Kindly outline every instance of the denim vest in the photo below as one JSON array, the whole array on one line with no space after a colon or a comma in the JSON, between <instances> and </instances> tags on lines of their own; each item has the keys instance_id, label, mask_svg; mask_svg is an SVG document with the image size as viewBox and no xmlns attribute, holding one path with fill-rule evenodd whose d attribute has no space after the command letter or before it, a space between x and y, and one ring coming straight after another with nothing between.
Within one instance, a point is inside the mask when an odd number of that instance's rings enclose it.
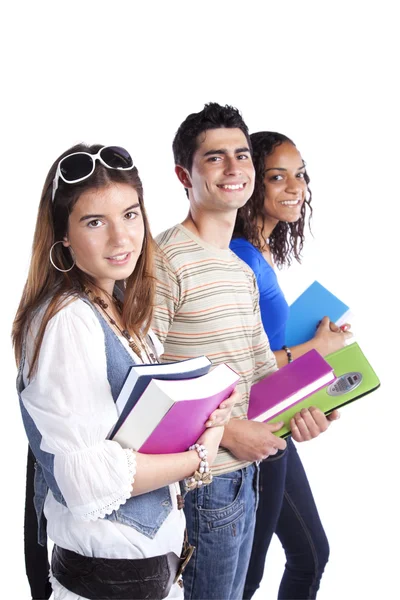
<instances>
[{"instance_id":1,"label":"denim vest","mask_svg":"<svg viewBox=\"0 0 400 600\"><path fill-rule=\"evenodd\" d=\"M44 451L40 448L42 437L33 420L27 411L21 399L21 393L24 389L23 374L25 359L25 345L24 343L17 379L17 388L23 421L30 446L36 458L34 486L35 490L34 502L39 524L38 533L38 540L40 544L44 545L46 536L44 527L43 508L49 488L57 501L67 506L62 494L54 477L54 455ZM130 498L118 509L103 518L119 522L132 527L152 540L172 509L172 504L169 487L167 486L154 491ZM87 299L82 298L93 310L104 332L107 367L107 377L110 385L112 397L116 401L129 369L135 362L112 329L108 325L98 312Z\"/></svg>"}]
</instances>

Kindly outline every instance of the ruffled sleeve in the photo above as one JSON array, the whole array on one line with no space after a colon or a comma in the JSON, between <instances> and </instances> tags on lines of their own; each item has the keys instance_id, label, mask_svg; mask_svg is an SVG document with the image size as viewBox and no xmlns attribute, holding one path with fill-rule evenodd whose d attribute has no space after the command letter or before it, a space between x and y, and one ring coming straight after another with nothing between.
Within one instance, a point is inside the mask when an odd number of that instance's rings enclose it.
<instances>
[{"instance_id":1,"label":"ruffled sleeve","mask_svg":"<svg viewBox=\"0 0 400 600\"><path fill-rule=\"evenodd\" d=\"M36 372L21 395L23 403L42 435L41 449L54 454L54 476L70 510L77 517L88 521L100 518L116 509L130 497L136 469L135 454L130 450L124 450L118 443L105 439L117 419L117 413L108 382L104 334L96 316L91 308L81 300L76 300L62 309L48 322L42 343ZM33 353L34 327L27 341L27 363L25 373L29 367L29 358Z\"/></svg>"}]
</instances>

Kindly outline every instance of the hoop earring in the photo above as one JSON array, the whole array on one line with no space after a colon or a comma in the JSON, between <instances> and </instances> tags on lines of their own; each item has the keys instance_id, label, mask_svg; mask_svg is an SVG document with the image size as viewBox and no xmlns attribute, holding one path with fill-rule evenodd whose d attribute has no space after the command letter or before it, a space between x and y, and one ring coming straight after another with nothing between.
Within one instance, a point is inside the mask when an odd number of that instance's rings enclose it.
<instances>
[{"instance_id":1,"label":"hoop earring","mask_svg":"<svg viewBox=\"0 0 400 600\"><path fill-rule=\"evenodd\" d=\"M56 242L51 246L49 254L49 259L53 267L57 270L64 273L68 272L72 270L76 263L75 258L71 267L67 269L64 270L58 267L54 262L52 256L52 251L55 246L59 243L63 243L62 240L60 240Z\"/></svg>"}]
</instances>

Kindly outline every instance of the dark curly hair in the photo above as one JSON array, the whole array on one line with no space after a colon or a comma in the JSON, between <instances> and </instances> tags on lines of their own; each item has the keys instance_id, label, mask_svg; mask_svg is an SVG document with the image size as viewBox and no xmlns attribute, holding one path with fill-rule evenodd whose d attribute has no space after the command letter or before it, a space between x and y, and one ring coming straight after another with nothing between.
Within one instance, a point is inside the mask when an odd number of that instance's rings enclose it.
<instances>
[{"instance_id":1,"label":"dark curly hair","mask_svg":"<svg viewBox=\"0 0 400 600\"><path fill-rule=\"evenodd\" d=\"M275 132L258 132L250 135L253 153L253 161L255 169L255 187L252 195L246 204L238 210L233 237L243 237L261 251L266 247L260 243L258 219L264 215L265 188L264 182L265 160L281 143L287 142L295 146L294 142L285 135ZM301 208L301 216L296 222L290 223L280 221L274 229L269 238L269 247L275 264L280 268L285 265L290 266L293 256L299 263L305 237L304 232L307 207L309 208L308 224L311 232L310 223L312 212L311 201L312 195L309 185L310 179L306 171L304 179L307 185L308 194Z\"/></svg>"},{"instance_id":2,"label":"dark curly hair","mask_svg":"<svg viewBox=\"0 0 400 600\"><path fill-rule=\"evenodd\" d=\"M239 128L244 134L251 151L251 143L248 128L237 109L228 105L222 106L217 103L207 103L200 112L190 114L182 123L177 131L173 141L173 149L175 164L184 167L190 172L192 168L194 154L197 149L197 139L200 134L210 129L229 128Z\"/></svg>"}]
</instances>

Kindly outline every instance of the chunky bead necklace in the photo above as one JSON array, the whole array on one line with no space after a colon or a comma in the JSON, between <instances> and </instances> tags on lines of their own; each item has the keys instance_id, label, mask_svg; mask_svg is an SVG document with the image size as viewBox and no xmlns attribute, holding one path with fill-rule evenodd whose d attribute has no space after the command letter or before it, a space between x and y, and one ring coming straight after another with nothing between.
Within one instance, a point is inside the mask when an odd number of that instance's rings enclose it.
<instances>
[{"instance_id":1,"label":"chunky bead necklace","mask_svg":"<svg viewBox=\"0 0 400 600\"><path fill-rule=\"evenodd\" d=\"M96 296L90 289L86 288L85 293L93 302L99 306L108 319L111 325L116 328L119 333L127 340L129 346L138 357L142 357L142 350L150 363L157 363L156 353L150 347L147 341L137 336L137 343L127 329L121 329L115 320L107 311L108 305L100 296ZM122 303L117 298L113 298L115 304L118 311L122 314Z\"/></svg>"}]
</instances>

